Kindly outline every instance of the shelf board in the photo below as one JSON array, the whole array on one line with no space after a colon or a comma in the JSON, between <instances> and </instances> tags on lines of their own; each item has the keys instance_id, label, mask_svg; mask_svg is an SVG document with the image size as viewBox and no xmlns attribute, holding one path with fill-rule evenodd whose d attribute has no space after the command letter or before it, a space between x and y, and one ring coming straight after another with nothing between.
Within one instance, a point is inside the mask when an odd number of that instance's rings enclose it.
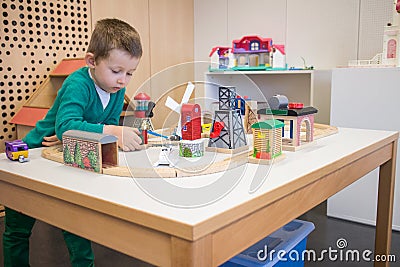
<instances>
[{"instance_id":1,"label":"shelf board","mask_svg":"<svg viewBox=\"0 0 400 267\"><path fill-rule=\"evenodd\" d=\"M241 71L235 70L237 71L218 71L206 72L207 75L228 75L226 74L233 75L256 75L260 74L265 75L284 74L309 74L313 73L313 70L288 70L272 71L274 70L268 71Z\"/></svg>"}]
</instances>

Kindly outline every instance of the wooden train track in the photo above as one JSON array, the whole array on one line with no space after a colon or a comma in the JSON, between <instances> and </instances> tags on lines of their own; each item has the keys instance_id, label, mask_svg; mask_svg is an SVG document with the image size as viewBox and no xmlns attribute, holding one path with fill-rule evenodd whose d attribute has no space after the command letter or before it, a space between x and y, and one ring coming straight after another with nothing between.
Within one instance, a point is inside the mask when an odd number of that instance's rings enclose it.
<instances>
[{"instance_id":1,"label":"wooden train track","mask_svg":"<svg viewBox=\"0 0 400 267\"><path fill-rule=\"evenodd\" d=\"M210 152L206 151L204 158L210 158L199 164L190 164L183 167L173 167L163 166L153 167L152 162L148 162L146 158L146 151L128 152L131 153L141 153L137 157L143 159L143 164L132 166L109 166L102 169L103 174L125 177L156 178L171 178L193 176L222 172L242 165L248 162L248 149L234 154L229 154L217 153L217 156L213 155L217 152ZM63 158L62 145L46 148L42 150L42 157L56 162L63 163ZM160 154L156 148L149 148L157 151L153 151L152 154ZM131 162L136 162L132 160Z\"/></svg>"},{"instance_id":2,"label":"wooden train track","mask_svg":"<svg viewBox=\"0 0 400 267\"><path fill-rule=\"evenodd\" d=\"M126 177L164 178L171 178L193 176L223 172L229 169L235 168L249 162L249 150L247 149L234 154L226 154L218 153L218 157L214 158L213 161L206 164L201 163L196 165L195 164L181 168L169 167L165 166L153 167L150 162L145 168L141 165L135 166L125 166L109 167L103 168L102 173L110 175ZM334 134L338 132L338 128L329 125L319 124L314 124L314 140L319 139ZM42 156L47 159L61 163L63 163L62 145L57 146L46 148L42 150ZM216 153L206 151L206 157L208 153ZM139 153L144 153L146 152L140 151ZM141 157L139 158L145 158L145 156Z\"/></svg>"}]
</instances>

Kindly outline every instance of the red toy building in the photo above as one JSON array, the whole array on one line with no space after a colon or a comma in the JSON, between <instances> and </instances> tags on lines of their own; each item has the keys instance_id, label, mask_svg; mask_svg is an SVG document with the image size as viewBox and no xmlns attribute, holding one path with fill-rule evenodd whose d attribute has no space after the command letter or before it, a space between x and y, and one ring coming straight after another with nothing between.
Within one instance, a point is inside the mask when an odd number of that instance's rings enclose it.
<instances>
[{"instance_id":1,"label":"red toy building","mask_svg":"<svg viewBox=\"0 0 400 267\"><path fill-rule=\"evenodd\" d=\"M201 110L199 105L195 104L187 103L188 104L183 104L181 110L181 123L182 139L185 140L193 140L200 139L201 137Z\"/></svg>"}]
</instances>

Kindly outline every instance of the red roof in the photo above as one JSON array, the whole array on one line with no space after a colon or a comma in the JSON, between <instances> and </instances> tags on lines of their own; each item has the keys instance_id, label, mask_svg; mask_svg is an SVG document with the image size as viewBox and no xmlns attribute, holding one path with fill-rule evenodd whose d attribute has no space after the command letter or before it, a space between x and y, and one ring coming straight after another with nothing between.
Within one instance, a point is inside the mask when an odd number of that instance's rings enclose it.
<instances>
[{"instance_id":1,"label":"red roof","mask_svg":"<svg viewBox=\"0 0 400 267\"><path fill-rule=\"evenodd\" d=\"M274 48L280 51L282 55L285 55L285 46L283 45L273 45Z\"/></svg>"},{"instance_id":2,"label":"red roof","mask_svg":"<svg viewBox=\"0 0 400 267\"><path fill-rule=\"evenodd\" d=\"M46 108L25 107L22 107L11 120L10 123L23 125L30 126L35 126L36 122L44 118L48 111L48 109Z\"/></svg>"},{"instance_id":3,"label":"red roof","mask_svg":"<svg viewBox=\"0 0 400 267\"><path fill-rule=\"evenodd\" d=\"M140 92L142 93L138 93L134 98L134 100L150 100L150 95L149 97L146 93Z\"/></svg>"},{"instance_id":4,"label":"red roof","mask_svg":"<svg viewBox=\"0 0 400 267\"><path fill-rule=\"evenodd\" d=\"M239 40L233 40L232 44L233 44L234 53L240 51L250 51L250 43L254 41L258 41L260 44L259 50L262 51L266 51L270 52L270 51L272 44L272 38L263 38L256 35L251 35L249 36L245 36L243 37Z\"/></svg>"},{"instance_id":5,"label":"red roof","mask_svg":"<svg viewBox=\"0 0 400 267\"><path fill-rule=\"evenodd\" d=\"M86 66L86 61L83 59L63 59L57 66L50 75L53 76L66 76L70 74L76 70L82 67Z\"/></svg>"},{"instance_id":6,"label":"red roof","mask_svg":"<svg viewBox=\"0 0 400 267\"><path fill-rule=\"evenodd\" d=\"M217 50L219 56L223 56L230 48L231 47L226 47L219 46L212 48L212 49L209 55L210 58Z\"/></svg>"}]
</instances>

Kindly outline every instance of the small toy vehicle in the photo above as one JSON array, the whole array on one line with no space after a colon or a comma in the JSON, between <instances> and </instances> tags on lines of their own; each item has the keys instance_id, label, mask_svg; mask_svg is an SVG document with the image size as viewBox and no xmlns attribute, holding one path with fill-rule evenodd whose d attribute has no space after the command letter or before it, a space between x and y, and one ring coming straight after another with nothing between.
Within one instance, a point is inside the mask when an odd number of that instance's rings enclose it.
<instances>
[{"instance_id":1,"label":"small toy vehicle","mask_svg":"<svg viewBox=\"0 0 400 267\"><path fill-rule=\"evenodd\" d=\"M27 144L21 140L15 140L13 141L5 141L5 145L6 149L5 152L7 156L10 160L16 161L17 160L22 163L28 161L28 156L29 152Z\"/></svg>"}]
</instances>

